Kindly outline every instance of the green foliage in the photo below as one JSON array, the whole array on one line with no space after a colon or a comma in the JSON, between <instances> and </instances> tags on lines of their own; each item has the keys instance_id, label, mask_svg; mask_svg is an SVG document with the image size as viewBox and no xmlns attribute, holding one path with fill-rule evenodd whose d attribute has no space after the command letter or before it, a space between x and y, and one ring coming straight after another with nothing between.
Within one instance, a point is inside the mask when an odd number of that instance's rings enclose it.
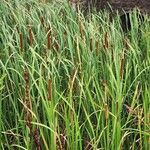
<instances>
[{"instance_id":1,"label":"green foliage","mask_svg":"<svg viewBox=\"0 0 150 150\"><path fill-rule=\"evenodd\" d=\"M0 91L4 88L3 81L5 77L4 75L0 77Z\"/></svg>"},{"instance_id":2,"label":"green foliage","mask_svg":"<svg viewBox=\"0 0 150 150\"><path fill-rule=\"evenodd\" d=\"M150 145L150 69L150 29L149 18L146 16L143 24L139 24L135 9L131 14L131 31L124 33L121 28L120 18L117 16L110 22L108 12L101 12L98 14L91 14L89 18L85 18L82 13L73 11L65 1L49 3L19 0L11 1L2 0L0 14L0 73L6 74L5 78L0 78L0 149L51 150L85 150L92 149L96 150L101 149L111 150L130 149L135 150L139 149L150 150Z\"/></svg>"}]
</instances>

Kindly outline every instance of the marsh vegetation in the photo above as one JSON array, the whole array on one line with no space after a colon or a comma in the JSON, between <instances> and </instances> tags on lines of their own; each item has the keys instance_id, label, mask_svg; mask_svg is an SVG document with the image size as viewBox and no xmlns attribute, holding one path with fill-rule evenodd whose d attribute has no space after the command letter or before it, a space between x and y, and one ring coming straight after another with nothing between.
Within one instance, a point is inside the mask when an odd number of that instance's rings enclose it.
<instances>
[{"instance_id":1,"label":"marsh vegetation","mask_svg":"<svg viewBox=\"0 0 150 150\"><path fill-rule=\"evenodd\" d=\"M112 21L110 21L108 12L92 13L88 19L84 17L82 13L73 11L67 3L61 1L57 2L45 3L33 1L17 0L12 1L1 0L0 9L0 149L4 150L9 149L22 150L98 150L102 149L109 150L138 150L150 150L150 48L150 21L148 16L144 16L144 22L139 26L139 22L137 16L138 11L134 10L130 13L131 27L130 31L126 33L122 31L120 16L116 16Z\"/></svg>"}]
</instances>

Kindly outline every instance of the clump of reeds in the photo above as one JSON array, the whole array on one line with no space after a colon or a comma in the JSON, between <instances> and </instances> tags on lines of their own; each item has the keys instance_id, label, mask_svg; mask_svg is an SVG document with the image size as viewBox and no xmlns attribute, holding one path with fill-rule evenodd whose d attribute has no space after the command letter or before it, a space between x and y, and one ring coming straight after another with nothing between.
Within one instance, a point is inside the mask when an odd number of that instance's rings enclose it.
<instances>
[{"instance_id":1,"label":"clump of reeds","mask_svg":"<svg viewBox=\"0 0 150 150\"><path fill-rule=\"evenodd\" d=\"M133 19L131 23L133 29L128 33L124 33L120 28L119 16L110 22L105 13L91 14L92 18L87 20L81 12L77 12L71 11L67 4L59 7L62 1L58 4L55 0L52 5L39 3L34 1L28 6L22 1L14 1L16 2L2 0L0 7L0 42L0 72L7 75L7 79L0 86L5 87L0 92L0 129L0 149L35 149L40 150L44 149L48 150L55 149L64 150L68 149L72 150L109 149L113 150L128 149L150 149L149 144L150 134L149 130L150 118L149 108L150 92L149 80L150 68L150 26L148 21L142 26L142 32L137 34L136 15L132 14ZM18 101L22 103L24 107L22 112L22 107ZM22 66L26 67L22 74ZM22 53L26 53L26 58ZM7 134L13 135L13 138ZM24 121L19 119L24 118Z\"/></svg>"}]
</instances>

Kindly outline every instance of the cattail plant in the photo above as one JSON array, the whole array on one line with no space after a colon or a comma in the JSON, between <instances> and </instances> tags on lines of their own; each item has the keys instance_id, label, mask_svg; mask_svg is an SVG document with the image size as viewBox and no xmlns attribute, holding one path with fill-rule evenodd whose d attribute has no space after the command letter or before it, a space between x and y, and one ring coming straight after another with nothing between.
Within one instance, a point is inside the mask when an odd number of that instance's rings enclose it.
<instances>
[{"instance_id":1,"label":"cattail plant","mask_svg":"<svg viewBox=\"0 0 150 150\"><path fill-rule=\"evenodd\" d=\"M105 104L104 107L104 111L106 123L106 127L108 124L109 113L109 109L107 104Z\"/></svg>"},{"instance_id":2,"label":"cattail plant","mask_svg":"<svg viewBox=\"0 0 150 150\"><path fill-rule=\"evenodd\" d=\"M82 40L84 36L83 23L81 20L81 17L78 15L79 28L81 37Z\"/></svg>"},{"instance_id":3,"label":"cattail plant","mask_svg":"<svg viewBox=\"0 0 150 150\"><path fill-rule=\"evenodd\" d=\"M31 114L32 108L32 104L30 94L30 88L29 77L29 73L27 69L25 69L24 72L24 77L25 85L24 104L25 104L24 113L25 120L27 124L28 128L29 126L30 132L31 134L32 132L32 123L31 125L32 119L32 112Z\"/></svg>"},{"instance_id":4,"label":"cattail plant","mask_svg":"<svg viewBox=\"0 0 150 150\"><path fill-rule=\"evenodd\" d=\"M66 139L67 141L65 134L58 134L56 141L57 149L58 150L66 150L67 148L67 144L66 141L67 143Z\"/></svg>"},{"instance_id":5,"label":"cattail plant","mask_svg":"<svg viewBox=\"0 0 150 150\"><path fill-rule=\"evenodd\" d=\"M59 42L55 40L54 43L54 48L56 51L57 53L60 47L58 43Z\"/></svg>"},{"instance_id":6,"label":"cattail plant","mask_svg":"<svg viewBox=\"0 0 150 150\"><path fill-rule=\"evenodd\" d=\"M96 56L98 56L99 52L99 40L97 40L96 43Z\"/></svg>"},{"instance_id":7,"label":"cattail plant","mask_svg":"<svg viewBox=\"0 0 150 150\"><path fill-rule=\"evenodd\" d=\"M41 145L40 136L39 135L39 131L38 127L36 127L33 134L33 139L36 146L36 150L42 150Z\"/></svg>"},{"instance_id":8,"label":"cattail plant","mask_svg":"<svg viewBox=\"0 0 150 150\"><path fill-rule=\"evenodd\" d=\"M42 27L45 27L45 20L44 16L41 16L40 19Z\"/></svg>"},{"instance_id":9,"label":"cattail plant","mask_svg":"<svg viewBox=\"0 0 150 150\"><path fill-rule=\"evenodd\" d=\"M32 26L30 25L28 26L29 32L29 45L32 46L33 44L33 37Z\"/></svg>"},{"instance_id":10,"label":"cattail plant","mask_svg":"<svg viewBox=\"0 0 150 150\"><path fill-rule=\"evenodd\" d=\"M122 52L120 62L121 60L120 73L120 77L122 80L124 75L124 71L125 67L124 69L125 65L125 54L124 49Z\"/></svg>"},{"instance_id":11,"label":"cattail plant","mask_svg":"<svg viewBox=\"0 0 150 150\"><path fill-rule=\"evenodd\" d=\"M104 35L104 41L103 45L106 52L108 51L109 45L109 35L107 31Z\"/></svg>"},{"instance_id":12,"label":"cattail plant","mask_svg":"<svg viewBox=\"0 0 150 150\"><path fill-rule=\"evenodd\" d=\"M92 52L93 48L93 38L90 38L90 49Z\"/></svg>"},{"instance_id":13,"label":"cattail plant","mask_svg":"<svg viewBox=\"0 0 150 150\"><path fill-rule=\"evenodd\" d=\"M25 88L24 105L25 103L24 112L24 116L26 123L26 124L28 127L30 131L30 136L33 137L34 142L36 147L36 150L41 150L40 140L38 127L35 128L35 130L33 129L32 122L33 118L32 114L31 110L32 112L32 103L31 99L30 92L29 73L27 69L25 69L24 72Z\"/></svg>"},{"instance_id":14,"label":"cattail plant","mask_svg":"<svg viewBox=\"0 0 150 150\"><path fill-rule=\"evenodd\" d=\"M50 26L48 26L47 29L47 49L50 49L51 47L51 40L52 42L51 31L52 33Z\"/></svg>"}]
</instances>

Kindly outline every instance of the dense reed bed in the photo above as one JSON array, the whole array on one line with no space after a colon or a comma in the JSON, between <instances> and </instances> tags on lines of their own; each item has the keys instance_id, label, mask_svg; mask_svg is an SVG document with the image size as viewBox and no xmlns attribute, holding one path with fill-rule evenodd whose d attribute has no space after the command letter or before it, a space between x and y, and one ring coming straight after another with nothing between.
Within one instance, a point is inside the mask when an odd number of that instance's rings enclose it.
<instances>
[{"instance_id":1,"label":"dense reed bed","mask_svg":"<svg viewBox=\"0 0 150 150\"><path fill-rule=\"evenodd\" d=\"M0 110L0 149L31 150L98 150L102 149L107 150L150 150L150 47L150 20L146 15L143 23L139 22L137 16L138 10L133 11L130 16L131 22L131 30L125 34L122 30L119 15L110 21L109 16L107 12L94 13L85 18L79 10L77 14L69 7L68 3L58 1L49 3L32 1L18 0L11 1L1 0L0 9Z\"/></svg>"}]
</instances>

